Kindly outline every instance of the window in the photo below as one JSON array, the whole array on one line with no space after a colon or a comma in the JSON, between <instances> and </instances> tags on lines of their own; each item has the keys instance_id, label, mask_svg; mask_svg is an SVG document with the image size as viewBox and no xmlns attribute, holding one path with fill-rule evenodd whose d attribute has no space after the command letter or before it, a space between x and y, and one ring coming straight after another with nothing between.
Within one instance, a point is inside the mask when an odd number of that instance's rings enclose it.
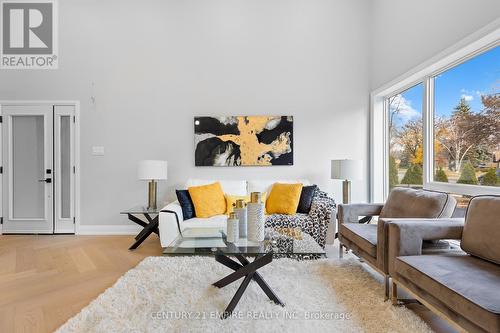
<instances>
[{"instance_id":1,"label":"window","mask_svg":"<svg viewBox=\"0 0 500 333\"><path fill-rule=\"evenodd\" d=\"M490 186L500 186L499 180L500 172L499 164L500 152L500 45L477 56L434 77L434 182Z\"/></svg>"},{"instance_id":2,"label":"window","mask_svg":"<svg viewBox=\"0 0 500 333\"><path fill-rule=\"evenodd\" d=\"M440 60L432 59L400 78L393 81L371 93L371 143L370 162L371 182L370 193L372 202L383 202L391 189L397 186L417 187L454 193L463 197L461 201L479 194L500 194L500 23L498 25L476 33L476 41L469 37L451 48L443 51Z\"/></svg>"},{"instance_id":3,"label":"window","mask_svg":"<svg viewBox=\"0 0 500 333\"><path fill-rule=\"evenodd\" d=\"M413 187L422 187L423 183L423 119L422 115L423 85L419 84L402 92L388 98L389 120L388 124L389 142L389 188L402 185Z\"/></svg>"}]
</instances>

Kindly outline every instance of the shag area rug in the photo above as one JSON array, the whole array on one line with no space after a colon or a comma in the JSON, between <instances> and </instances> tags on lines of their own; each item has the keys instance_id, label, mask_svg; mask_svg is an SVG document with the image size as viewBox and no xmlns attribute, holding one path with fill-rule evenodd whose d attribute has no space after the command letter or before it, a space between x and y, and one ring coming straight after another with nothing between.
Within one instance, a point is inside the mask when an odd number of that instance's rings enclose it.
<instances>
[{"instance_id":1,"label":"shag area rug","mask_svg":"<svg viewBox=\"0 0 500 333\"><path fill-rule=\"evenodd\" d=\"M431 332L428 326L414 313L403 307L393 307L390 302L384 302L383 286L368 273L355 258L300 261L289 259L277 259L259 271L286 306L282 307L271 302L257 284L252 281L236 308L233 316L225 320L219 319L243 279L221 289L214 287L210 284L233 272L210 257L150 257L145 259L136 267L128 272L78 314L58 329L59 333L76 332L240 332Z\"/></svg>"}]
</instances>

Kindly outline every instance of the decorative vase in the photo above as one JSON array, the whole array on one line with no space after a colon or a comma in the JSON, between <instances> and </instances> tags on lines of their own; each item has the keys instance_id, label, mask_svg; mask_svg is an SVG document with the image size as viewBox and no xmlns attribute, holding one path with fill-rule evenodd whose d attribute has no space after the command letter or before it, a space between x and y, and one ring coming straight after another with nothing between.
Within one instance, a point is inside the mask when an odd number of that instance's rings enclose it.
<instances>
[{"instance_id":1,"label":"decorative vase","mask_svg":"<svg viewBox=\"0 0 500 333\"><path fill-rule=\"evenodd\" d=\"M239 225L238 216L235 212L231 213L228 219L227 220L227 242L235 243L238 241L239 237Z\"/></svg>"},{"instance_id":2,"label":"decorative vase","mask_svg":"<svg viewBox=\"0 0 500 333\"><path fill-rule=\"evenodd\" d=\"M261 196L262 196L260 192L251 192L251 200L247 207L247 234L248 240L253 241L259 242L264 240L265 236L265 232L264 227L265 220L264 211L265 213L264 205L261 201Z\"/></svg>"},{"instance_id":3,"label":"decorative vase","mask_svg":"<svg viewBox=\"0 0 500 333\"><path fill-rule=\"evenodd\" d=\"M236 202L234 210L238 217L239 223L239 235L242 239L247 237L247 210L245 201L242 199L238 199Z\"/></svg>"}]
</instances>

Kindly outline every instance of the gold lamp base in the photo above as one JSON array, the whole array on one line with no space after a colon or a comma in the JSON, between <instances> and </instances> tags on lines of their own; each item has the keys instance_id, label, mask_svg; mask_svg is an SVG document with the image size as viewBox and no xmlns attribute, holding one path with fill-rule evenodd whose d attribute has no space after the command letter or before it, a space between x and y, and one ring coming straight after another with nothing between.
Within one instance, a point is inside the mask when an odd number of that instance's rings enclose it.
<instances>
[{"instance_id":1,"label":"gold lamp base","mask_svg":"<svg viewBox=\"0 0 500 333\"><path fill-rule=\"evenodd\" d=\"M157 183L155 180L151 180L148 184L148 205L147 209L150 210L156 210L157 208Z\"/></svg>"},{"instance_id":2,"label":"gold lamp base","mask_svg":"<svg viewBox=\"0 0 500 333\"><path fill-rule=\"evenodd\" d=\"M343 183L343 204L350 204L351 200L351 181L347 180L344 180Z\"/></svg>"}]
</instances>

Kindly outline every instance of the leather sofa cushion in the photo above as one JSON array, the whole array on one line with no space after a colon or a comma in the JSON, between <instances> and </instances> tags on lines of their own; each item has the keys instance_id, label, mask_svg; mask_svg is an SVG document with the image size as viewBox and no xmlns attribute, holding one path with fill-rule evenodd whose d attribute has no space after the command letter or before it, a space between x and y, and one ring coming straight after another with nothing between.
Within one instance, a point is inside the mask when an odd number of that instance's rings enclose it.
<instances>
[{"instance_id":1,"label":"leather sofa cushion","mask_svg":"<svg viewBox=\"0 0 500 333\"><path fill-rule=\"evenodd\" d=\"M310 185L309 181L305 179L288 179L282 180L278 179L274 180L268 179L270 180L249 180L248 183L248 193L255 192L265 192L270 193L272 188L275 183L282 183L291 184L300 183L304 185L305 186Z\"/></svg>"},{"instance_id":2,"label":"leather sofa cushion","mask_svg":"<svg viewBox=\"0 0 500 333\"><path fill-rule=\"evenodd\" d=\"M182 230L189 228L217 228L220 230L226 230L228 216L224 214L225 215L217 215L207 218L197 218L195 217L191 219L182 221L180 222L180 226Z\"/></svg>"},{"instance_id":3,"label":"leather sofa cushion","mask_svg":"<svg viewBox=\"0 0 500 333\"><path fill-rule=\"evenodd\" d=\"M409 217L414 218L429 218L448 217L446 216L442 216L449 199L449 195L445 193L425 190L417 190L409 188L396 188L391 191L387 200L380 214L380 218L405 218Z\"/></svg>"},{"instance_id":4,"label":"leather sofa cushion","mask_svg":"<svg viewBox=\"0 0 500 333\"><path fill-rule=\"evenodd\" d=\"M376 258L377 254L377 225L373 224L364 224L346 223L342 223L339 228L340 234L354 243L360 248L371 256Z\"/></svg>"},{"instance_id":5,"label":"leather sofa cushion","mask_svg":"<svg viewBox=\"0 0 500 333\"><path fill-rule=\"evenodd\" d=\"M465 254L444 254L438 255L404 256L397 258L395 264L396 276L405 278L429 295L445 304L449 309L488 331L495 332L500 332L500 266Z\"/></svg>"},{"instance_id":6,"label":"leather sofa cushion","mask_svg":"<svg viewBox=\"0 0 500 333\"><path fill-rule=\"evenodd\" d=\"M464 251L472 255L500 264L500 196L479 196L473 198L470 202L467 210L462 237L461 246Z\"/></svg>"},{"instance_id":7,"label":"leather sofa cushion","mask_svg":"<svg viewBox=\"0 0 500 333\"><path fill-rule=\"evenodd\" d=\"M219 182L225 194L235 195L240 196L244 196L249 194L252 192L265 192L270 193L272 187L276 182L281 183L301 183L305 186L311 184L309 180L305 179L288 179L282 180L278 179L260 180L251 180L247 182L246 180L225 180L203 179L197 179L193 178L188 180L185 185L186 188L194 186L198 186L211 184L215 182Z\"/></svg>"},{"instance_id":8,"label":"leather sofa cushion","mask_svg":"<svg viewBox=\"0 0 500 333\"><path fill-rule=\"evenodd\" d=\"M244 196L248 194L247 191L247 182L244 180L217 180L195 179L189 179L186 184L186 188L211 184L215 182L219 182L221 186L224 193L232 195Z\"/></svg>"}]
</instances>

